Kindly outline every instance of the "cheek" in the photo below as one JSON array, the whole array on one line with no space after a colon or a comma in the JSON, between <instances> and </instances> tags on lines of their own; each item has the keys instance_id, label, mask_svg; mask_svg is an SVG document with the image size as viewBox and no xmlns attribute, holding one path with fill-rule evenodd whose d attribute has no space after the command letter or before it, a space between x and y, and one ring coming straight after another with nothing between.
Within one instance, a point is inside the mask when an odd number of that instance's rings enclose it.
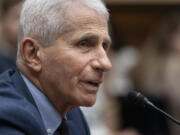
<instances>
[{"instance_id":1,"label":"cheek","mask_svg":"<svg viewBox=\"0 0 180 135\"><path fill-rule=\"evenodd\" d=\"M81 57L81 53L77 52L78 51L67 49L69 50L63 48L62 46L64 45L62 43L60 47L59 45L57 48L53 48L53 50L49 50L42 54L46 54L45 55L43 58L43 63L42 68L44 68L43 71L46 72L46 77L51 77L51 79L59 83L59 84L63 82L64 86L67 89L75 89L72 87L76 87L77 84L80 78L81 79L87 72L88 61L88 57L82 56Z\"/></svg>"},{"instance_id":2,"label":"cheek","mask_svg":"<svg viewBox=\"0 0 180 135\"><path fill-rule=\"evenodd\" d=\"M55 65L58 67L54 67L58 70L60 70L65 74L70 77L71 76L76 76L80 75L82 71L83 71L85 66L87 65L87 61L85 57L85 59L76 55L73 55L73 53L67 53L69 54L64 53L67 55L55 56L54 55L55 60L54 58L52 65L53 63L57 63Z\"/></svg>"},{"instance_id":3,"label":"cheek","mask_svg":"<svg viewBox=\"0 0 180 135\"><path fill-rule=\"evenodd\" d=\"M65 87L74 87L71 85L75 85L75 82L76 84L78 80L82 70L83 70L83 66L80 62L76 61L73 57L56 56L55 55L53 59L49 59L44 67L48 68L47 69L46 72L50 72L48 73L52 75L50 76L53 76L54 80L60 83L64 82L64 85L70 85Z\"/></svg>"}]
</instances>

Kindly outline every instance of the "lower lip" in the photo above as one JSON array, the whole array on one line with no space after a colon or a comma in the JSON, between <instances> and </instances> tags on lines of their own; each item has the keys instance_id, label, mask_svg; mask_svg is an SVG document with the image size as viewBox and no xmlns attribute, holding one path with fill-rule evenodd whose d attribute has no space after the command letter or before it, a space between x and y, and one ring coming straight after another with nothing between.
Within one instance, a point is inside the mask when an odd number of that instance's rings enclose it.
<instances>
[{"instance_id":1,"label":"lower lip","mask_svg":"<svg viewBox=\"0 0 180 135\"><path fill-rule=\"evenodd\" d=\"M95 86L86 82L80 82L81 86L82 86L86 89L93 93L97 93L97 92L99 88L99 86Z\"/></svg>"}]
</instances>

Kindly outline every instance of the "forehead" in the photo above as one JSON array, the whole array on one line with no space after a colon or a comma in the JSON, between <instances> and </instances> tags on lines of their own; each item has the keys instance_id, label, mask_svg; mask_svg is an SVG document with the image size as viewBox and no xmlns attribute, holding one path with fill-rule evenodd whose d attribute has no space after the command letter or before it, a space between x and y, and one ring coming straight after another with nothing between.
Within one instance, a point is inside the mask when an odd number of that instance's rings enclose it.
<instances>
[{"instance_id":1,"label":"forehead","mask_svg":"<svg viewBox=\"0 0 180 135\"><path fill-rule=\"evenodd\" d=\"M108 31L107 22L104 16L103 15L99 15L95 10L88 7L84 5L80 4L74 4L67 8L67 9L65 13L65 19L69 22L72 27L74 26L75 27L77 26L81 28L86 27L91 27L95 26L99 28L100 29L102 28Z\"/></svg>"}]
</instances>

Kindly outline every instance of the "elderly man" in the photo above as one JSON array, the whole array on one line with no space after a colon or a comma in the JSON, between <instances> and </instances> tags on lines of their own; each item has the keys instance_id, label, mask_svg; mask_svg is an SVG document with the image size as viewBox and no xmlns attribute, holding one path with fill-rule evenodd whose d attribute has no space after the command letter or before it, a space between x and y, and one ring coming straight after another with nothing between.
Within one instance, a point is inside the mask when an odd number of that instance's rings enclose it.
<instances>
[{"instance_id":1,"label":"elderly man","mask_svg":"<svg viewBox=\"0 0 180 135\"><path fill-rule=\"evenodd\" d=\"M17 65L18 69L14 70L10 70L4 73L0 77L0 134L5 135L86 135L90 135L89 130L85 120L78 106L91 106L95 103L96 97L99 87L103 80L103 74L111 68L111 64L107 55L107 51L111 43L108 31L108 13L103 3L99 0L26 0L23 5L20 17L20 27L18 43Z\"/></svg>"}]
</instances>

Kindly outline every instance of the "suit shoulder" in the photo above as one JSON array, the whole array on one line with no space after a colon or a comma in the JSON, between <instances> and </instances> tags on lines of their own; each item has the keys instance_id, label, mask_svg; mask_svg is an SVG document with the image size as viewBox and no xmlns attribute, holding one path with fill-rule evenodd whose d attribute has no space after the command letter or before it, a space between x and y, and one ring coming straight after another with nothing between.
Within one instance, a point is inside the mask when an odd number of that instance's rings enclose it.
<instances>
[{"instance_id":1,"label":"suit shoulder","mask_svg":"<svg viewBox=\"0 0 180 135\"><path fill-rule=\"evenodd\" d=\"M42 127L41 119L40 118L39 113L35 107L22 98L20 100L19 98L11 100L11 98L8 99L7 97L3 99L1 95L0 100L1 101L2 101L0 105L0 125L5 127L8 129L15 129L19 131L24 131L23 133L27 135L31 135L31 133L39 133L39 135L41 135L43 134L39 132L42 132L44 129ZM0 127L0 131L1 133L1 129ZM42 130L40 130L41 128Z\"/></svg>"},{"instance_id":2,"label":"suit shoulder","mask_svg":"<svg viewBox=\"0 0 180 135\"><path fill-rule=\"evenodd\" d=\"M42 133L39 133L43 131L41 119L38 110L35 105L28 101L26 97L19 93L10 78L8 74L7 76L7 73L4 73L0 75L0 132L1 134L2 130L7 129L10 131L2 133L7 134L11 131L18 130L19 132L24 131L23 133L24 133L27 135L31 135L31 133L35 133L39 135L42 135ZM42 128L42 130L39 129ZM3 78L4 76L4 80Z\"/></svg>"},{"instance_id":3,"label":"suit shoulder","mask_svg":"<svg viewBox=\"0 0 180 135\"><path fill-rule=\"evenodd\" d=\"M0 109L0 123L3 122L14 124L21 126L23 126L25 122L31 125L31 121L36 122L35 114L38 114L34 107L30 104L23 98L17 96L10 93L4 93L0 92L0 102L1 100ZM32 124L33 126L33 123Z\"/></svg>"}]
</instances>

